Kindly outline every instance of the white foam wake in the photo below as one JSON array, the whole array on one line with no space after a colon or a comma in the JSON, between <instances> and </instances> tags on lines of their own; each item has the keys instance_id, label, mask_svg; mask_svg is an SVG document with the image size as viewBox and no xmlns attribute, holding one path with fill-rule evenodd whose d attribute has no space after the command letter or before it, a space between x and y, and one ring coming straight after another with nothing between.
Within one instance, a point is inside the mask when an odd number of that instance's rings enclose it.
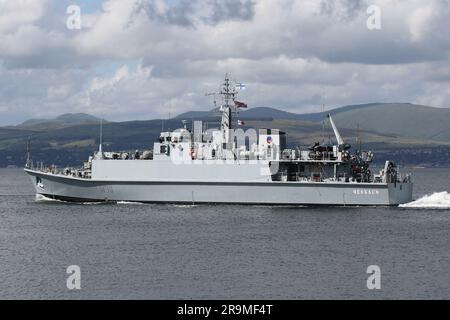
<instances>
[{"instance_id":1,"label":"white foam wake","mask_svg":"<svg viewBox=\"0 0 450 320\"><path fill-rule=\"evenodd\" d=\"M400 205L400 207L407 208L433 208L446 209L450 208L450 194L445 191L444 192L434 193L430 195L426 195L412 202L406 204Z\"/></svg>"},{"instance_id":2,"label":"white foam wake","mask_svg":"<svg viewBox=\"0 0 450 320\"><path fill-rule=\"evenodd\" d=\"M115 202L119 205L146 205L146 204L141 202L125 201L117 201L119 202Z\"/></svg>"},{"instance_id":3,"label":"white foam wake","mask_svg":"<svg viewBox=\"0 0 450 320\"><path fill-rule=\"evenodd\" d=\"M69 204L88 205L96 205L105 204L105 202L78 202L78 203L67 201L56 199L51 198L40 194L36 194L35 196L35 200L36 202L51 203L60 203Z\"/></svg>"},{"instance_id":4,"label":"white foam wake","mask_svg":"<svg viewBox=\"0 0 450 320\"><path fill-rule=\"evenodd\" d=\"M45 196L40 194L36 194L35 197L35 201L38 202L63 202L63 201L55 199L48 197Z\"/></svg>"}]
</instances>

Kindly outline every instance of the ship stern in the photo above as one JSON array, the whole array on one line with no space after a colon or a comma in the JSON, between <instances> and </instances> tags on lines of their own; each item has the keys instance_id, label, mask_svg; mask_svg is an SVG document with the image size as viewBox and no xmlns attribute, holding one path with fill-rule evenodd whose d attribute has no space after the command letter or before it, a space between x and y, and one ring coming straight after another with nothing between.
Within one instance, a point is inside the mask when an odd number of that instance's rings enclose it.
<instances>
[{"instance_id":1,"label":"ship stern","mask_svg":"<svg viewBox=\"0 0 450 320\"><path fill-rule=\"evenodd\" d=\"M399 205L408 203L413 201L413 183L411 182L398 182L396 183L390 183L388 184L389 196L389 201L390 205Z\"/></svg>"}]
</instances>

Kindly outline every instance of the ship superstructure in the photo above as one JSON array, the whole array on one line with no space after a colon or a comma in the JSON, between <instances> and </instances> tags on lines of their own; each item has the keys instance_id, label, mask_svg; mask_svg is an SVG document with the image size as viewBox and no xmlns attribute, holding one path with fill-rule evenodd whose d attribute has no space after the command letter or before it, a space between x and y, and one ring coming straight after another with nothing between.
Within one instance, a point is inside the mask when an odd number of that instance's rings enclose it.
<instances>
[{"instance_id":1,"label":"ship superstructure","mask_svg":"<svg viewBox=\"0 0 450 320\"><path fill-rule=\"evenodd\" d=\"M187 120L182 122L182 128L171 132L161 132L159 140L154 143L152 150L128 152L104 152L100 142L99 150L85 163L83 168L69 168L61 169L44 167L36 168L28 160L25 170L32 178L37 194L56 199L81 202L102 201L129 201L163 203L209 203L317 205L396 205L412 201L412 183L409 175L401 176L395 163L388 161L378 175L371 172L370 167L374 154L369 151L351 152L351 146L345 142L330 115L328 121L333 129L336 140L336 144L326 144L318 142L305 150L287 148L287 134L277 129L258 129L248 128L244 131L237 117L239 110L248 106L236 99L243 84L231 82L227 75L221 89L209 95L222 99L218 109L220 116L220 128L209 129L200 121L192 122L189 129Z\"/></svg>"}]
</instances>

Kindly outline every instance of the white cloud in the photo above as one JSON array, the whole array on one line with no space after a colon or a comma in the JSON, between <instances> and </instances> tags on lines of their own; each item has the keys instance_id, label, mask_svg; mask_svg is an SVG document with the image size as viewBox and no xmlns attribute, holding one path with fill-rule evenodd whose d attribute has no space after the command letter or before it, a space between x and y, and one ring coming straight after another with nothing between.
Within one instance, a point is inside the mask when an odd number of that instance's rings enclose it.
<instances>
[{"instance_id":1,"label":"white cloud","mask_svg":"<svg viewBox=\"0 0 450 320\"><path fill-rule=\"evenodd\" d=\"M62 112L77 111L89 112L116 120L157 117L193 109L207 109L211 102L204 97L204 92L214 90L226 72L249 84L244 96L251 106L272 106L299 112L316 110L321 103L334 106L375 101L427 102L439 107L449 107L450 95L448 90L450 39L446 33L450 23L450 9L448 1L438 0L424 1L366 0L355 1L349 0L223 0L164 1L160 0L105 0L100 11L87 13L82 9L82 31L70 31L65 26L67 1L47 0L0 1L0 61L0 110L3 123L29 117L56 115ZM366 8L373 3L382 9L382 30L372 32L366 28Z\"/></svg>"},{"instance_id":2,"label":"white cloud","mask_svg":"<svg viewBox=\"0 0 450 320\"><path fill-rule=\"evenodd\" d=\"M411 35L411 39L414 41L420 41L424 36L430 28L431 19L433 18L436 9L430 4L429 4L424 7L418 8L413 11L408 21L410 31Z\"/></svg>"},{"instance_id":3,"label":"white cloud","mask_svg":"<svg viewBox=\"0 0 450 320\"><path fill-rule=\"evenodd\" d=\"M47 5L48 1L46 0L0 0L0 34L7 33L13 31L21 26L31 24L39 20L43 15Z\"/></svg>"}]
</instances>

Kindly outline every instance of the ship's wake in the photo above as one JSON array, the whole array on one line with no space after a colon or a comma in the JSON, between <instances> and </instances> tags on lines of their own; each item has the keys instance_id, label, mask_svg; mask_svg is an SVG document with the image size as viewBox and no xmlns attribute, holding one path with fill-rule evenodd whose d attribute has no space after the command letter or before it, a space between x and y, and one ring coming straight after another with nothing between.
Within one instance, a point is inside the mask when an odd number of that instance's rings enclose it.
<instances>
[{"instance_id":1,"label":"ship's wake","mask_svg":"<svg viewBox=\"0 0 450 320\"><path fill-rule=\"evenodd\" d=\"M120 201L116 202L116 204L121 205L146 205L146 203L141 202L125 201Z\"/></svg>"},{"instance_id":2,"label":"ship's wake","mask_svg":"<svg viewBox=\"0 0 450 320\"><path fill-rule=\"evenodd\" d=\"M442 192L434 193L430 195L426 195L412 202L405 204L399 206L405 208L416 208L421 209L421 208L425 209L429 208L430 209L450 209L450 194L446 191Z\"/></svg>"},{"instance_id":3,"label":"ship's wake","mask_svg":"<svg viewBox=\"0 0 450 320\"><path fill-rule=\"evenodd\" d=\"M109 204L106 202L74 202L66 201L45 196L41 194L36 194L35 196L35 200L36 202L47 203L61 203L65 204L82 205L100 205Z\"/></svg>"},{"instance_id":4,"label":"ship's wake","mask_svg":"<svg viewBox=\"0 0 450 320\"><path fill-rule=\"evenodd\" d=\"M38 202L49 202L64 203L64 201L56 199L51 198L40 194L36 194L35 197L35 201Z\"/></svg>"}]
</instances>

